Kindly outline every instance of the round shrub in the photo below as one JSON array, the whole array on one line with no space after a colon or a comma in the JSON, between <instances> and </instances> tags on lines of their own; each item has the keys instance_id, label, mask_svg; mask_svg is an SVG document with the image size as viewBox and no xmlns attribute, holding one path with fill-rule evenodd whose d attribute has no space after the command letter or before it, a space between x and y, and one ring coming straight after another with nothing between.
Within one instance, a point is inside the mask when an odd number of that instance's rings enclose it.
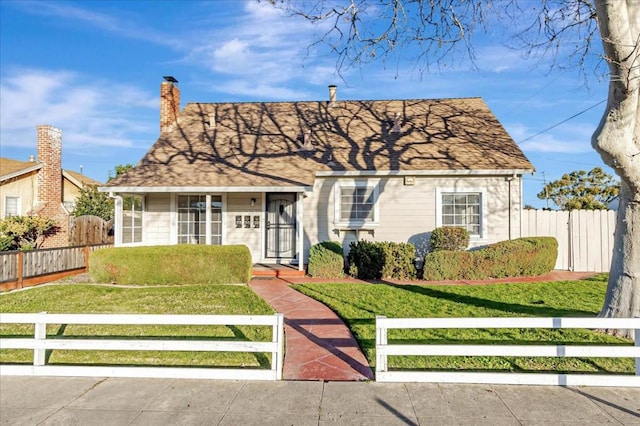
<instances>
[{"instance_id":1,"label":"round shrub","mask_svg":"<svg viewBox=\"0 0 640 426\"><path fill-rule=\"evenodd\" d=\"M324 241L312 246L309 253L308 272L311 276L321 278L342 278L344 274L344 258L342 244L332 241Z\"/></svg>"},{"instance_id":2,"label":"round shrub","mask_svg":"<svg viewBox=\"0 0 640 426\"><path fill-rule=\"evenodd\" d=\"M452 227L449 226L443 227L436 228L432 231L430 239L430 244L432 251L446 250L451 251L462 251L467 249L470 239L468 231L464 228L460 227Z\"/></svg>"}]
</instances>

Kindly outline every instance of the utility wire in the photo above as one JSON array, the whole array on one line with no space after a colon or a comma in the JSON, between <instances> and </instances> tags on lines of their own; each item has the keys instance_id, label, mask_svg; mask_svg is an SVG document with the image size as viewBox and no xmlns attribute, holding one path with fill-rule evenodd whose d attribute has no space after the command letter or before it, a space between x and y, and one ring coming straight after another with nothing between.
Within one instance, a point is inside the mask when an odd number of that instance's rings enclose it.
<instances>
[{"instance_id":1,"label":"utility wire","mask_svg":"<svg viewBox=\"0 0 640 426\"><path fill-rule=\"evenodd\" d=\"M531 136L524 139L516 144L519 145L540 135L566 122L571 120L576 117L598 106L607 101L605 99L581 111L566 119L547 128Z\"/></svg>"}]
</instances>

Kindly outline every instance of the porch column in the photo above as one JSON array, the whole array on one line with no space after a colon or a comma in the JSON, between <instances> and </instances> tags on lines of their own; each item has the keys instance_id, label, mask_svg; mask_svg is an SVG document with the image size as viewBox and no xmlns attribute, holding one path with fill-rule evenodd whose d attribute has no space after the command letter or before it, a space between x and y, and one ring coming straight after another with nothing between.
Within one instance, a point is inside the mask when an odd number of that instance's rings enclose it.
<instances>
[{"instance_id":1,"label":"porch column","mask_svg":"<svg viewBox=\"0 0 640 426\"><path fill-rule=\"evenodd\" d=\"M296 200L296 222L298 225L296 230L297 234L297 247L298 267L299 271L304 271L304 260L303 256L304 250L303 244L304 244L304 219L303 205L304 193L298 192Z\"/></svg>"},{"instance_id":2,"label":"porch column","mask_svg":"<svg viewBox=\"0 0 640 426\"><path fill-rule=\"evenodd\" d=\"M110 194L110 195L114 200L114 205L115 209L114 214L114 246L121 246L123 242L122 240L123 230L123 201L122 196Z\"/></svg>"}]
</instances>

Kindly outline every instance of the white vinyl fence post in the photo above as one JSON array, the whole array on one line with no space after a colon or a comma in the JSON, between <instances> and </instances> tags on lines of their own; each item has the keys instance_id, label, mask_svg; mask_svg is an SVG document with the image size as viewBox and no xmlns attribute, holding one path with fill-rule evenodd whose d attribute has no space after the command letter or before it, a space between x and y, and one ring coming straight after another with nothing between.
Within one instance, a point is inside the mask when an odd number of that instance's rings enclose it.
<instances>
[{"instance_id":1,"label":"white vinyl fence post","mask_svg":"<svg viewBox=\"0 0 640 426\"><path fill-rule=\"evenodd\" d=\"M34 337L36 345L37 345L39 341L43 342L46 338L46 325L47 327L46 318L47 312L40 312L41 319L34 324ZM34 366L41 366L45 365L46 351L44 348L34 348L34 360L33 362Z\"/></svg>"},{"instance_id":2,"label":"white vinyl fence post","mask_svg":"<svg viewBox=\"0 0 640 426\"><path fill-rule=\"evenodd\" d=\"M379 350L381 345L387 345L387 331L386 327L380 324L381 320L385 319L385 316L376 316L376 372L387 372L387 356L385 355Z\"/></svg>"},{"instance_id":3,"label":"white vinyl fence post","mask_svg":"<svg viewBox=\"0 0 640 426\"><path fill-rule=\"evenodd\" d=\"M276 314L276 322L273 328L273 342L277 342L277 351L272 354L272 361L273 367L276 371L276 380L282 380L283 371L284 349L284 315L281 313Z\"/></svg>"}]
</instances>

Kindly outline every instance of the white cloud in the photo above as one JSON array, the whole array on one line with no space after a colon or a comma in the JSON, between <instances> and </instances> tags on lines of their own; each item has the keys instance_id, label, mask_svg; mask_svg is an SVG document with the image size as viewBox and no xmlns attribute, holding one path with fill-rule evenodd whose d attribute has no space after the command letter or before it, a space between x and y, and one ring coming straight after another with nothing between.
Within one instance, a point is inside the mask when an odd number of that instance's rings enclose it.
<instances>
[{"instance_id":1,"label":"white cloud","mask_svg":"<svg viewBox=\"0 0 640 426\"><path fill-rule=\"evenodd\" d=\"M157 120L152 125L140 120L140 112L134 115L131 111L139 108L157 111L159 100L134 87L102 80L90 80L77 73L66 71L50 71L39 69L17 69L3 74L0 83L0 138L4 146L30 148L34 145L35 135L35 126L41 124L50 124L63 130L65 149L105 147L113 146L122 147L129 147L133 145L131 138L140 133L151 132L156 133Z\"/></svg>"},{"instance_id":2,"label":"white cloud","mask_svg":"<svg viewBox=\"0 0 640 426\"><path fill-rule=\"evenodd\" d=\"M590 138L593 130L589 125L583 124L577 125L565 125L560 131L552 133L544 133L529 139L527 139L536 133L523 124L513 124L508 126L509 133L525 153L531 153L535 152L567 154L585 153L594 152L590 144Z\"/></svg>"}]
</instances>

